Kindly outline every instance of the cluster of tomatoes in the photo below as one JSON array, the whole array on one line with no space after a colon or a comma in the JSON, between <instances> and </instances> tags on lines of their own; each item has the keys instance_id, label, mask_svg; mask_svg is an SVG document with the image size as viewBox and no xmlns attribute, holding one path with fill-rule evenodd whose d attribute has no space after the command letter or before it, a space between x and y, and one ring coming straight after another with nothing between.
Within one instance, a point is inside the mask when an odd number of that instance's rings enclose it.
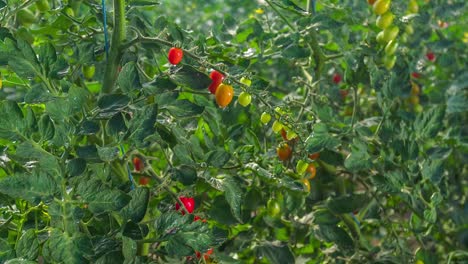
<instances>
[{"instance_id":1,"label":"cluster of tomatoes","mask_svg":"<svg viewBox=\"0 0 468 264\"><path fill-rule=\"evenodd\" d=\"M372 5L373 11L378 17L376 21L376 26L382 30L377 34L376 39L379 44L385 46L384 51L385 54L383 59L383 63L385 67L389 70L393 68L396 62L396 57L395 53L398 47L397 37L399 33L399 28L395 25L393 25L393 21L395 16L390 10L391 0L368 0L368 3Z\"/></svg>"},{"instance_id":2,"label":"cluster of tomatoes","mask_svg":"<svg viewBox=\"0 0 468 264\"><path fill-rule=\"evenodd\" d=\"M225 77L220 71L214 70L210 73L210 77L212 81L208 88L208 90L210 93L215 95L215 100L218 106L222 108L226 107L231 103L234 96L234 91L233 87L229 84L223 82ZM168 58L169 62L173 65L177 65L182 61L183 55L183 50L176 47L172 47L168 53ZM247 91L242 91L238 98L238 103L245 107L251 103L252 97ZM243 84L248 87L251 85L251 80L244 77L239 81Z\"/></svg>"},{"instance_id":3,"label":"cluster of tomatoes","mask_svg":"<svg viewBox=\"0 0 468 264\"><path fill-rule=\"evenodd\" d=\"M185 215L187 213L192 214L195 208L195 200L193 197L179 196L180 203L181 201L184 206L185 210L181 208L181 206L177 201L175 204L175 210L181 212L182 215ZM144 168L144 164L140 157L135 156L132 160L133 165L136 172L142 172ZM139 181L139 185L145 185L149 184L151 178L144 176L140 176ZM203 254L206 263L209 257L213 252L212 248ZM206 222L206 220L199 217L195 215L193 222L199 221ZM195 254L198 259L200 259L202 255L200 252L196 251ZM192 257L187 257L188 261L192 259Z\"/></svg>"}]
</instances>

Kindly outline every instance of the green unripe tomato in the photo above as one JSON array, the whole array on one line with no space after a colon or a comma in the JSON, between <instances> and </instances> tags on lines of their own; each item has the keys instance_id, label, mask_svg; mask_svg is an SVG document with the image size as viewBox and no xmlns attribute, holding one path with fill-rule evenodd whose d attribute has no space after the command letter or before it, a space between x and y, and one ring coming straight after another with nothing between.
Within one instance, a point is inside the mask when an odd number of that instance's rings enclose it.
<instances>
[{"instance_id":1,"label":"green unripe tomato","mask_svg":"<svg viewBox=\"0 0 468 264\"><path fill-rule=\"evenodd\" d=\"M396 56L394 55L390 56L385 56L383 61L384 65L387 70L391 70L394 66L396 62Z\"/></svg>"},{"instance_id":2,"label":"green unripe tomato","mask_svg":"<svg viewBox=\"0 0 468 264\"><path fill-rule=\"evenodd\" d=\"M267 204L267 211L270 216L276 216L280 214L281 210L280 204L275 200L274 199L270 199Z\"/></svg>"},{"instance_id":3,"label":"green unripe tomato","mask_svg":"<svg viewBox=\"0 0 468 264\"><path fill-rule=\"evenodd\" d=\"M272 126L272 130L276 133L279 133L283 127L283 126L279 121L275 120Z\"/></svg>"},{"instance_id":4,"label":"green unripe tomato","mask_svg":"<svg viewBox=\"0 0 468 264\"><path fill-rule=\"evenodd\" d=\"M36 2L37 9L41 12L45 12L50 10L50 6L48 1L46 0L40 0Z\"/></svg>"},{"instance_id":5,"label":"green unripe tomato","mask_svg":"<svg viewBox=\"0 0 468 264\"><path fill-rule=\"evenodd\" d=\"M34 14L28 9L22 9L18 11L16 15L17 17L17 21L22 25L26 25L34 23L36 20L36 18Z\"/></svg>"},{"instance_id":6,"label":"green unripe tomato","mask_svg":"<svg viewBox=\"0 0 468 264\"><path fill-rule=\"evenodd\" d=\"M376 26L380 28L380 29L384 29L388 27L393 23L394 17L395 17L393 13L389 12L387 12L377 18L376 22Z\"/></svg>"},{"instance_id":7,"label":"green unripe tomato","mask_svg":"<svg viewBox=\"0 0 468 264\"><path fill-rule=\"evenodd\" d=\"M252 98L250 94L246 92L241 92L241 94L239 96L238 100L239 104L245 107L249 105L251 102Z\"/></svg>"},{"instance_id":8,"label":"green unripe tomato","mask_svg":"<svg viewBox=\"0 0 468 264\"><path fill-rule=\"evenodd\" d=\"M385 54L388 56L393 55L396 51L398 47L398 42L394 39L389 42L385 48Z\"/></svg>"},{"instance_id":9,"label":"green unripe tomato","mask_svg":"<svg viewBox=\"0 0 468 264\"><path fill-rule=\"evenodd\" d=\"M245 85L250 87L251 85L251 80L244 77L243 76L240 80L241 83Z\"/></svg>"},{"instance_id":10,"label":"green unripe tomato","mask_svg":"<svg viewBox=\"0 0 468 264\"><path fill-rule=\"evenodd\" d=\"M375 14L380 15L384 14L389 9L391 2L390 0L377 0L373 5L373 10Z\"/></svg>"},{"instance_id":11,"label":"green unripe tomato","mask_svg":"<svg viewBox=\"0 0 468 264\"><path fill-rule=\"evenodd\" d=\"M407 41L407 34L405 33L403 33L400 37L401 42L406 43Z\"/></svg>"},{"instance_id":12,"label":"green unripe tomato","mask_svg":"<svg viewBox=\"0 0 468 264\"><path fill-rule=\"evenodd\" d=\"M412 26L411 25L407 25L405 28L405 33L409 34L407 35L412 35L414 32L414 30Z\"/></svg>"},{"instance_id":13,"label":"green unripe tomato","mask_svg":"<svg viewBox=\"0 0 468 264\"><path fill-rule=\"evenodd\" d=\"M297 134L292 130L288 128L284 129L286 130L286 138L287 140L291 140L297 137Z\"/></svg>"},{"instance_id":14,"label":"green unripe tomato","mask_svg":"<svg viewBox=\"0 0 468 264\"><path fill-rule=\"evenodd\" d=\"M395 39L397 36L399 32L399 28L397 26L393 25L384 30L383 39L386 43L390 42L390 41Z\"/></svg>"},{"instance_id":15,"label":"green unripe tomato","mask_svg":"<svg viewBox=\"0 0 468 264\"><path fill-rule=\"evenodd\" d=\"M286 112L279 107L277 107L273 110L280 115L284 115L285 113Z\"/></svg>"},{"instance_id":16,"label":"green unripe tomato","mask_svg":"<svg viewBox=\"0 0 468 264\"><path fill-rule=\"evenodd\" d=\"M299 160L296 165L296 172L299 174L303 174L305 173L307 169L309 164L303 160Z\"/></svg>"},{"instance_id":17,"label":"green unripe tomato","mask_svg":"<svg viewBox=\"0 0 468 264\"><path fill-rule=\"evenodd\" d=\"M88 80L93 78L95 74L95 66L93 65L87 65L83 66L83 74L86 79L88 79Z\"/></svg>"},{"instance_id":18,"label":"green unripe tomato","mask_svg":"<svg viewBox=\"0 0 468 264\"><path fill-rule=\"evenodd\" d=\"M271 115L269 113L265 112L263 112L261 116L260 121L265 125L269 123L271 119Z\"/></svg>"},{"instance_id":19,"label":"green unripe tomato","mask_svg":"<svg viewBox=\"0 0 468 264\"><path fill-rule=\"evenodd\" d=\"M418 13L419 9L419 7L417 3L418 2L414 0L410 0L408 6L408 10L410 14L414 14Z\"/></svg>"},{"instance_id":20,"label":"green unripe tomato","mask_svg":"<svg viewBox=\"0 0 468 264\"><path fill-rule=\"evenodd\" d=\"M382 31L378 33L376 37L376 41L380 44L384 44L386 43L383 37L384 37L384 31Z\"/></svg>"},{"instance_id":21,"label":"green unripe tomato","mask_svg":"<svg viewBox=\"0 0 468 264\"><path fill-rule=\"evenodd\" d=\"M66 14L71 17L74 17L75 15L75 14L74 10L70 7L66 7L64 10L65 14Z\"/></svg>"}]
</instances>

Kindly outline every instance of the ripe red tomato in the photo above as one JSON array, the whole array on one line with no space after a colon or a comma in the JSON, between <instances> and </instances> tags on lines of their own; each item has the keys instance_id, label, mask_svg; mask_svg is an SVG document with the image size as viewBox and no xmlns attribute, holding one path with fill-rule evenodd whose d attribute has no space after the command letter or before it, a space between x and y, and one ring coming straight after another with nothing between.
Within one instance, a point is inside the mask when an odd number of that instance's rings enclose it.
<instances>
[{"instance_id":1,"label":"ripe red tomato","mask_svg":"<svg viewBox=\"0 0 468 264\"><path fill-rule=\"evenodd\" d=\"M176 65L180 63L183 57L183 50L179 48L173 47L169 50L168 55L168 59L171 64Z\"/></svg>"},{"instance_id":2,"label":"ripe red tomato","mask_svg":"<svg viewBox=\"0 0 468 264\"><path fill-rule=\"evenodd\" d=\"M208 261L209 256L213 253L213 248L210 249L206 252L203 254L203 256L206 262L207 259ZM201 257L201 253L197 251L196 252L196 256L199 260Z\"/></svg>"},{"instance_id":3,"label":"ripe red tomato","mask_svg":"<svg viewBox=\"0 0 468 264\"><path fill-rule=\"evenodd\" d=\"M420 78L422 76L420 74L416 72L412 72L411 74L411 78L412 77L416 79Z\"/></svg>"},{"instance_id":4,"label":"ripe red tomato","mask_svg":"<svg viewBox=\"0 0 468 264\"><path fill-rule=\"evenodd\" d=\"M142 171L144 166L142 160L138 157L134 157L132 161L134 166L135 171L139 172Z\"/></svg>"},{"instance_id":5,"label":"ripe red tomato","mask_svg":"<svg viewBox=\"0 0 468 264\"><path fill-rule=\"evenodd\" d=\"M309 154L308 157L312 160L317 160L319 158L320 154L318 151L317 153Z\"/></svg>"},{"instance_id":6,"label":"ripe red tomato","mask_svg":"<svg viewBox=\"0 0 468 264\"><path fill-rule=\"evenodd\" d=\"M333 77L332 81L336 84L339 84L341 82L342 78L340 74L336 73L333 75Z\"/></svg>"},{"instance_id":7,"label":"ripe red tomato","mask_svg":"<svg viewBox=\"0 0 468 264\"><path fill-rule=\"evenodd\" d=\"M148 177L142 176L141 178L140 176L139 183L141 185L148 185L150 181L150 178Z\"/></svg>"},{"instance_id":8,"label":"ripe red tomato","mask_svg":"<svg viewBox=\"0 0 468 264\"><path fill-rule=\"evenodd\" d=\"M277 154L279 159L283 161L289 160L291 158L292 154L292 150L289 146L288 144L284 143L277 148Z\"/></svg>"},{"instance_id":9,"label":"ripe red tomato","mask_svg":"<svg viewBox=\"0 0 468 264\"><path fill-rule=\"evenodd\" d=\"M211 92L209 93L215 94L217 89L224 79L224 75L219 72L215 70L210 73L210 77L212 80L212 82L208 88L208 90Z\"/></svg>"},{"instance_id":10,"label":"ripe red tomato","mask_svg":"<svg viewBox=\"0 0 468 264\"><path fill-rule=\"evenodd\" d=\"M428 52L426 55L426 57L429 61L434 62L436 58L435 54L432 52Z\"/></svg>"},{"instance_id":11,"label":"ripe red tomato","mask_svg":"<svg viewBox=\"0 0 468 264\"><path fill-rule=\"evenodd\" d=\"M190 214L191 213L194 211L195 206L195 202L194 198L190 197L180 196L179 198L184 205L184 206ZM175 207L178 212L180 208L180 204L178 203L176 203ZM185 210L180 210L183 216L184 214L185 216Z\"/></svg>"},{"instance_id":12,"label":"ripe red tomato","mask_svg":"<svg viewBox=\"0 0 468 264\"><path fill-rule=\"evenodd\" d=\"M232 100L234 95L234 91L232 86L227 84L221 84L216 90L215 96L216 102L217 103L219 107L223 108L230 104Z\"/></svg>"},{"instance_id":13,"label":"ripe red tomato","mask_svg":"<svg viewBox=\"0 0 468 264\"><path fill-rule=\"evenodd\" d=\"M204 223L206 223L207 220L206 219L202 219L202 218L198 216L194 216L194 218L193 222L199 221L200 220Z\"/></svg>"}]
</instances>

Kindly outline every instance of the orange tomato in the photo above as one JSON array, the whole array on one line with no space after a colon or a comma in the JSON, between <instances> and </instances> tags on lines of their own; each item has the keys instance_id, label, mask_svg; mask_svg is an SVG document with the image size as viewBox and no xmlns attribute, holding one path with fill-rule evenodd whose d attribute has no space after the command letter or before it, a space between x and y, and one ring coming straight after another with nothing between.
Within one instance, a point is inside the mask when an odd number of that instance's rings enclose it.
<instances>
[{"instance_id":1,"label":"orange tomato","mask_svg":"<svg viewBox=\"0 0 468 264\"><path fill-rule=\"evenodd\" d=\"M317 153L309 154L308 157L312 160L317 160L319 158L320 154L318 151Z\"/></svg>"},{"instance_id":2,"label":"orange tomato","mask_svg":"<svg viewBox=\"0 0 468 264\"><path fill-rule=\"evenodd\" d=\"M311 188L311 185L309 180L307 179L302 179L301 182L303 183L305 190L305 191L310 192Z\"/></svg>"},{"instance_id":3,"label":"orange tomato","mask_svg":"<svg viewBox=\"0 0 468 264\"><path fill-rule=\"evenodd\" d=\"M232 100L234 95L234 91L232 86L227 84L221 84L216 90L215 96L216 102L217 103L219 107L223 108L230 104Z\"/></svg>"},{"instance_id":4,"label":"orange tomato","mask_svg":"<svg viewBox=\"0 0 468 264\"><path fill-rule=\"evenodd\" d=\"M316 168L314 164L312 163L310 163L307 168L307 170L306 170L309 175L309 179L311 179L315 178L316 174Z\"/></svg>"}]
</instances>

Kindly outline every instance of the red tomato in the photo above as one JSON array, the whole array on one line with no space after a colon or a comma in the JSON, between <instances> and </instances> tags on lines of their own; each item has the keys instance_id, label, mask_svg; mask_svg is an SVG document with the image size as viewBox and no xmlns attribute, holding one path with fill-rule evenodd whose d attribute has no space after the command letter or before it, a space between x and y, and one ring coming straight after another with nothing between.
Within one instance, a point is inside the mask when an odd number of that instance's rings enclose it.
<instances>
[{"instance_id":1,"label":"red tomato","mask_svg":"<svg viewBox=\"0 0 468 264\"><path fill-rule=\"evenodd\" d=\"M145 185L149 184L150 178L148 177L142 176L141 178L140 176L139 183L141 185Z\"/></svg>"},{"instance_id":2,"label":"red tomato","mask_svg":"<svg viewBox=\"0 0 468 264\"><path fill-rule=\"evenodd\" d=\"M412 72L411 75L413 78L417 79L421 77L421 75L420 74L416 72Z\"/></svg>"},{"instance_id":3,"label":"red tomato","mask_svg":"<svg viewBox=\"0 0 468 264\"><path fill-rule=\"evenodd\" d=\"M195 202L194 198L190 197L180 196L179 198L182 202L189 213L192 213L194 210L195 206ZM178 212L180 208L180 204L178 203L176 203L175 207ZM181 210L182 215L185 215L185 210Z\"/></svg>"},{"instance_id":4,"label":"red tomato","mask_svg":"<svg viewBox=\"0 0 468 264\"><path fill-rule=\"evenodd\" d=\"M335 84L339 84L342 80L342 78L340 74L336 73L333 75L333 79L332 80Z\"/></svg>"},{"instance_id":5,"label":"red tomato","mask_svg":"<svg viewBox=\"0 0 468 264\"><path fill-rule=\"evenodd\" d=\"M281 135L284 140L288 140L287 135L287 133L285 129L283 127L281 130Z\"/></svg>"},{"instance_id":6,"label":"red tomato","mask_svg":"<svg viewBox=\"0 0 468 264\"><path fill-rule=\"evenodd\" d=\"M435 54L432 52L428 52L426 55L427 59L432 62L434 62L436 58Z\"/></svg>"},{"instance_id":7,"label":"red tomato","mask_svg":"<svg viewBox=\"0 0 468 264\"><path fill-rule=\"evenodd\" d=\"M139 157L134 157L132 161L133 161L133 163L135 171L139 171L138 172L142 171L144 166L143 163Z\"/></svg>"},{"instance_id":8,"label":"red tomato","mask_svg":"<svg viewBox=\"0 0 468 264\"><path fill-rule=\"evenodd\" d=\"M340 90L339 92L343 100L345 100L347 96L349 93L349 91L347 90Z\"/></svg>"},{"instance_id":9,"label":"red tomato","mask_svg":"<svg viewBox=\"0 0 468 264\"><path fill-rule=\"evenodd\" d=\"M213 253L213 249L212 248L210 249L206 252L204 253L206 254L203 254L204 259L207 260L208 260L209 256ZM199 260L201 257L201 253L197 251L196 252L196 256Z\"/></svg>"},{"instance_id":10,"label":"red tomato","mask_svg":"<svg viewBox=\"0 0 468 264\"><path fill-rule=\"evenodd\" d=\"M285 143L281 145L277 148L277 154L279 159L283 161L289 160L291 158L292 154L292 150L289 146L289 145Z\"/></svg>"},{"instance_id":11,"label":"red tomato","mask_svg":"<svg viewBox=\"0 0 468 264\"><path fill-rule=\"evenodd\" d=\"M219 72L215 70L210 73L210 77L212 80L212 82L208 88L208 90L211 92L209 93L215 94L218 87L222 82L224 79L224 75Z\"/></svg>"},{"instance_id":12,"label":"red tomato","mask_svg":"<svg viewBox=\"0 0 468 264\"><path fill-rule=\"evenodd\" d=\"M183 57L183 50L179 48L173 47L169 50L168 55L168 59L171 64L176 65L180 63Z\"/></svg>"}]
</instances>

